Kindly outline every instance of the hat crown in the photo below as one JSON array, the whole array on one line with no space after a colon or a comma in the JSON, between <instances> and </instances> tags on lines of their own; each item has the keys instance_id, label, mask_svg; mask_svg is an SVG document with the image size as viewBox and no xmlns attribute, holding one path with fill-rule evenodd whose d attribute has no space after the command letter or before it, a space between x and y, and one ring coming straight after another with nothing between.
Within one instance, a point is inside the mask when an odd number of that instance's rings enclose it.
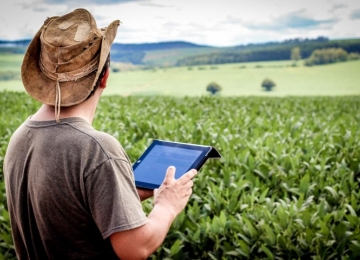
<instances>
[{"instance_id":1,"label":"hat crown","mask_svg":"<svg viewBox=\"0 0 360 260\"><path fill-rule=\"evenodd\" d=\"M94 18L87 10L83 9L77 9L71 13L67 14L54 20L45 28L44 32L44 37L48 43L58 47L64 47L73 45L79 43L83 41L91 40L90 33L91 32L97 31L97 27L96 22Z\"/></svg>"},{"instance_id":2,"label":"hat crown","mask_svg":"<svg viewBox=\"0 0 360 260\"><path fill-rule=\"evenodd\" d=\"M52 20L45 27L40 37L41 43L41 56L45 67L52 71L61 73L76 70L91 62L99 53L101 46L101 41L103 36L97 28L96 22L92 15L87 11L83 9L78 9L73 12L62 17Z\"/></svg>"}]
</instances>

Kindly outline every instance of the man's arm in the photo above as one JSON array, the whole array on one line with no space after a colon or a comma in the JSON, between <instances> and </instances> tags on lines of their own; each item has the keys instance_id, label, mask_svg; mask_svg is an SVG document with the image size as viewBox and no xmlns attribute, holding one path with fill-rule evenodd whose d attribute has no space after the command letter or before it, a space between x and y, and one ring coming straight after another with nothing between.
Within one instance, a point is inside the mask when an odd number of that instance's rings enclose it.
<instances>
[{"instance_id":1,"label":"man's arm","mask_svg":"<svg viewBox=\"0 0 360 260\"><path fill-rule=\"evenodd\" d=\"M119 258L123 259L146 259L161 245L172 223L178 214L183 210L187 203L192 192L193 183L192 178L198 173L194 169L189 171L177 180L175 178L175 167L169 167L164 180L162 184L159 188L154 190L154 207L148 217L148 222L143 226L133 229L112 234L110 238L113 248Z\"/></svg>"},{"instance_id":2,"label":"man's arm","mask_svg":"<svg viewBox=\"0 0 360 260\"><path fill-rule=\"evenodd\" d=\"M136 188L141 201L143 201L153 196L154 194L154 190L153 190L142 188L136 187L138 188Z\"/></svg>"}]
</instances>

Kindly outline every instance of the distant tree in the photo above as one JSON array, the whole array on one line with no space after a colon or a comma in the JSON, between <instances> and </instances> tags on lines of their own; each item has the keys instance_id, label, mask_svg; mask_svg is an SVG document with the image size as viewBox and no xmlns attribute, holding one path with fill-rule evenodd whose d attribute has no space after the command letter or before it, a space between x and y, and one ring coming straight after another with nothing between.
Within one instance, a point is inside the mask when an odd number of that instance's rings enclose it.
<instances>
[{"instance_id":1,"label":"distant tree","mask_svg":"<svg viewBox=\"0 0 360 260\"><path fill-rule=\"evenodd\" d=\"M349 53L348 56L348 60L356 60L360 59L360 54L358 53Z\"/></svg>"},{"instance_id":2,"label":"distant tree","mask_svg":"<svg viewBox=\"0 0 360 260\"><path fill-rule=\"evenodd\" d=\"M338 62L346 61L348 58L348 52L341 48L327 48L325 49L317 49L313 51L310 57L306 60L305 65L308 66L319 65Z\"/></svg>"},{"instance_id":3,"label":"distant tree","mask_svg":"<svg viewBox=\"0 0 360 260\"><path fill-rule=\"evenodd\" d=\"M213 96L214 95L221 91L222 89L222 87L218 84L216 82L212 82L208 84L206 88L206 91L210 92Z\"/></svg>"},{"instance_id":4,"label":"distant tree","mask_svg":"<svg viewBox=\"0 0 360 260\"><path fill-rule=\"evenodd\" d=\"M300 48L298 47L294 47L291 51L291 60L295 61L294 62L293 65L296 66L297 62L302 59L301 55Z\"/></svg>"},{"instance_id":5,"label":"distant tree","mask_svg":"<svg viewBox=\"0 0 360 260\"><path fill-rule=\"evenodd\" d=\"M121 71L120 70L118 67L113 67L112 70L112 72L116 73Z\"/></svg>"},{"instance_id":6,"label":"distant tree","mask_svg":"<svg viewBox=\"0 0 360 260\"><path fill-rule=\"evenodd\" d=\"M274 81L268 78L265 78L262 82L261 86L267 91L271 91L276 85Z\"/></svg>"}]
</instances>

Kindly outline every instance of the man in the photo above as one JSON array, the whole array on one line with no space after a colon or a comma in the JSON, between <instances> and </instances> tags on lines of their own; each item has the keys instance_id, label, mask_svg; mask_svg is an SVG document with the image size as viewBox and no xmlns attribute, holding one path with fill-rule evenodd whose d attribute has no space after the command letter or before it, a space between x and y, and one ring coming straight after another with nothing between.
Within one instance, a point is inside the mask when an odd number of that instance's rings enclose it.
<instances>
[{"instance_id":1,"label":"man","mask_svg":"<svg viewBox=\"0 0 360 260\"><path fill-rule=\"evenodd\" d=\"M98 29L93 16L85 9L79 9L60 17L52 17L47 19L28 47L22 66L22 81L28 93L43 104L38 111L24 122L13 135L10 141L4 162L4 170L8 205L17 259L145 259L161 245L173 220L184 208L192 192L192 179L196 174L196 170L192 170L176 180L174 167L169 167L162 185L154 193L154 208L147 217L143 211L140 200L153 196L153 191L135 189L131 163L125 152L116 139L107 134L94 130L91 125L99 99L106 86L109 75L109 53L119 25L119 21L112 22L107 28Z\"/></svg>"}]
</instances>

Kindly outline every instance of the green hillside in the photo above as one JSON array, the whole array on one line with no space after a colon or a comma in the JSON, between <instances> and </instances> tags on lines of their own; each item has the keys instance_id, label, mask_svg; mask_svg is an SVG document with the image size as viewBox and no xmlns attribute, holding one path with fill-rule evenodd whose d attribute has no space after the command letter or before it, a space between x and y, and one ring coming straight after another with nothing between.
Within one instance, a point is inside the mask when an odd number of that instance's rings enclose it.
<instances>
[{"instance_id":1,"label":"green hillside","mask_svg":"<svg viewBox=\"0 0 360 260\"><path fill-rule=\"evenodd\" d=\"M315 39L294 39L281 42L273 42L243 45L228 47L218 47L199 45L187 42L180 41L136 44L128 44L114 43L111 50L111 57L112 61L144 66L158 67L187 66L244 62L284 60L289 60L291 55L291 50L295 47L300 47L301 58L308 58L315 49L332 48L341 48L350 53L360 53L360 39L329 40L323 37L319 37ZM30 40L16 42L4 42L0 41L0 55L7 53L23 54Z\"/></svg>"},{"instance_id":2,"label":"green hillside","mask_svg":"<svg viewBox=\"0 0 360 260\"><path fill-rule=\"evenodd\" d=\"M180 60L184 57L207 54L208 53L220 52L222 48L206 47L202 47L200 48L186 48L172 49L160 50L146 51L144 56L142 60L143 63L150 66L162 66L169 67L173 66Z\"/></svg>"},{"instance_id":3,"label":"green hillside","mask_svg":"<svg viewBox=\"0 0 360 260\"><path fill-rule=\"evenodd\" d=\"M301 57L303 58L307 58L311 55L313 51L320 49L336 48L340 48L344 50L348 53L360 53L360 39L334 40L329 40L323 37L318 37L320 38L309 40L303 40L297 39L280 42L274 42L259 44L251 44L243 46L238 46L222 50L218 52L211 52L203 54L185 56L181 59L177 61L176 65L179 66L204 65L215 64L222 64L242 62L287 60L291 59L291 53L294 48L299 48Z\"/></svg>"}]
</instances>

